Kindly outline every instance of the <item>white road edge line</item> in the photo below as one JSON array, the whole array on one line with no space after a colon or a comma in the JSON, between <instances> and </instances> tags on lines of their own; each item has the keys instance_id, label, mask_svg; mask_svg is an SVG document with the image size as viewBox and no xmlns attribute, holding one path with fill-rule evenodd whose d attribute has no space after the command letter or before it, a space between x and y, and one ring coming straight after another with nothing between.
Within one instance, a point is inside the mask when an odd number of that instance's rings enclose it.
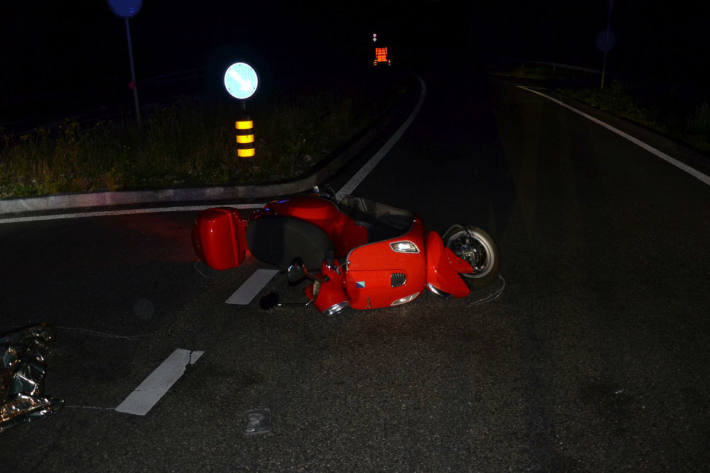
<instances>
[{"instance_id":1,"label":"white road edge line","mask_svg":"<svg viewBox=\"0 0 710 473\"><path fill-rule=\"evenodd\" d=\"M258 269L224 302L227 304L244 305L248 305L254 298L269 282L280 270L275 269Z\"/></svg>"},{"instance_id":2,"label":"white road edge line","mask_svg":"<svg viewBox=\"0 0 710 473\"><path fill-rule=\"evenodd\" d=\"M652 146L586 113L545 94L529 88L519 85L517 87L545 98L584 117L593 122L607 129L633 143L654 155L660 158L694 177L707 185L710 185L710 177L690 166L674 158Z\"/></svg>"},{"instance_id":3,"label":"white road edge line","mask_svg":"<svg viewBox=\"0 0 710 473\"><path fill-rule=\"evenodd\" d=\"M336 200L340 200L343 197L352 193L357 187L377 165L400 139L417 116L421 108L426 96L426 85L422 78L417 76L421 89L420 97L415 108L409 116L398 129L377 152L363 166L357 173L350 178L347 182L336 194Z\"/></svg>"},{"instance_id":4,"label":"white road edge line","mask_svg":"<svg viewBox=\"0 0 710 473\"><path fill-rule=\"evenodd\" d=\"M219 204L170 207L161 208L159 207L153 208L101 211L48 215L10 218L0 219L0 224L29 222L69 219L108 216L129 215L171 212L194 211L203 210L219 206L226 206L241 209L256 209L264 207L264 203L255 203L251 204Z\"/></svg>"},{"instance_id":5,"label":"white road edge line","mask_svg":"<svg viewBox=\"0 0 710 473\"><path fill-rule=\"evenodd\" d=\"M205 352L193 350L177 349L157 368L131 393L125 399L120 405L116 407L115 411L128 414L143 416L147 414L152 408L167 392L172 386L184 373L187 365L194 365Z\"/></svg>"}]
</instances>

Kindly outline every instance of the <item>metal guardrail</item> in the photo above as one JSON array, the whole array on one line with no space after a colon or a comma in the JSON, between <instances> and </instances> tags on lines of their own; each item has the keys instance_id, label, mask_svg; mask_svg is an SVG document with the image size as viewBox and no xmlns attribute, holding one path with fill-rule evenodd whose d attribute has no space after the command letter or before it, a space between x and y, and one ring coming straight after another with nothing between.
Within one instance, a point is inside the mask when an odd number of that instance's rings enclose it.
<instances>
[{"instance_id":1,"label":"metal guardrail","mask_svg":"<svg viewBox=\"0 0 710 473\"><path fill-rule=\"evenodd\" d=\"M559 68L564 69L585 72L595 74L601 74L602 71L600 70L577 66L570 65L557 63L553 62L535 61L529 61L525 64L544 65L552 67L554 69Z\"/></svg>"},{"instance_id":2,"label":"metal guardrail","mask_svg":"<svg viewBox=\"0 0 710 473\"><path fill-rule=\"evenodd\" d=\"M544 61L535 61L517 58L499 58L498 61L502 64L538 65L542 65L551 67L554 69L558 68L563 69L590 73L593 74L601 74L602 70L590 68L572 65L554 62Z\"/></svg>"}]
</instances>

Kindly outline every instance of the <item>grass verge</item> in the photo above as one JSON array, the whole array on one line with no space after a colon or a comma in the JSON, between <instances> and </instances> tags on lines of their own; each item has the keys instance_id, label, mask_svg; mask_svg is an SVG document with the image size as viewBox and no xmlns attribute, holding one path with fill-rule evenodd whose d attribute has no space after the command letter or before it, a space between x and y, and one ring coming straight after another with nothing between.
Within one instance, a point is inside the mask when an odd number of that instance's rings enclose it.
<instances>
[{"instance_id":1,"label":"grass verge","mask_svg":"<svg viewBox=\"0 0 710 473\"><path fill-rule=\"evenodd\" d=\"M406 91L405 81L379 77L344 86L317 89L310 87L281 93L250 107L249 113L255 124L256 158L239 160L236 155L234 122L240 110L234 102L186 97L152 111L144 120L141 129L137 129L128 115L116 121L102 121L89 124L67 121L54 130L39 128L20 135L0 130L0 198L15 198L79 192L172 188L281 182L301 177L348 140L388 111Z\"/></svg>"}]
</instances>

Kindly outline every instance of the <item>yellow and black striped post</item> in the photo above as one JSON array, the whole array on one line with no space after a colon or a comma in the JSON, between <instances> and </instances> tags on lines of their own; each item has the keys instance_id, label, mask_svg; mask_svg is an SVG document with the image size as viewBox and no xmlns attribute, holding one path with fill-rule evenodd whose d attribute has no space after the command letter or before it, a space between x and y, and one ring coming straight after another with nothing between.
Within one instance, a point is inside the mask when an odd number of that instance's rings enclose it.
<instances>
[{"instance_id":1,"label":"yellow and black striped post","mask_svg":"<svg viewBox=\"0 0 710 473\"><path fill-rule=\"evenodd\" d=\"M238 158L251 158L255 156L255 143L253 127L253 121L248 116L244 116L243 118L235 122L236 134L237 152Z\"/></svg>"}]
</instances>

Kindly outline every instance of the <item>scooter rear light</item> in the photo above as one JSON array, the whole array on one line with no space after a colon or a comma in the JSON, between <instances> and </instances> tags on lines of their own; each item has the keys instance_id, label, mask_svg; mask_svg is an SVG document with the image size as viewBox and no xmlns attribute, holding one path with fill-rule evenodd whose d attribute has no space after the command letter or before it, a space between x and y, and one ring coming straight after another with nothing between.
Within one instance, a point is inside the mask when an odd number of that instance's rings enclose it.
<instances>
[{"instance_id":1,"label":"scooter rear light","mask_svg":"<svg viewBox=\"0 0 710 473\"><path fill-rule=\"evenodd\" d=\"M415 293L407 296L396 300L391 303L391 306L395 306L403 304L410 302L416 298L420 293L421 292L417 292Z\"/></svg>"}]
</instances>

